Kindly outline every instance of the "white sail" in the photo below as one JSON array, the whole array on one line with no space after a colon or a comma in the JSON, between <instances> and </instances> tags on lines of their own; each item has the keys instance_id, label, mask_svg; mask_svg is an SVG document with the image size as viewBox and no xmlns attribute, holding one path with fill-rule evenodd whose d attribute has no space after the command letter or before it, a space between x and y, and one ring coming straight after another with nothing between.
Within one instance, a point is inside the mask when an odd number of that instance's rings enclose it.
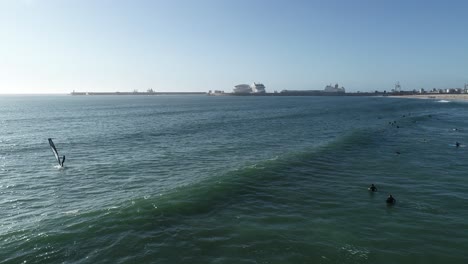
<instances>
[{"instance_id":1,"label":"white sail","mask_svg":"<svg viewBox=\"0 0 468 264\"><path fill-rule=\"evenodd\" d=\"M49 143L54 154L60 166L63 166L63 162L61 162L58 152L51 138L48 138Z\"/></svg>"}]
</instances>

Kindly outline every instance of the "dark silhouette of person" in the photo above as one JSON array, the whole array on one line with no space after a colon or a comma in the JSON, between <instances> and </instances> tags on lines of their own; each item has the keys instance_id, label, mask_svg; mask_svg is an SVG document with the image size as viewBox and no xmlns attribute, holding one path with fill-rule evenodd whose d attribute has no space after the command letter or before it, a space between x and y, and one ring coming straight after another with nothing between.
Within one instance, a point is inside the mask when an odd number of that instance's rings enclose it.
<instances>
[{"instance_id":1,"label":"dark silhouette of person","mask_svg":"<svg viewBox=\"0 0 468 264\"><path fill-rule=\"evenodd\" d=\"M386 200L386 203L389 204L394 204L396 203L396 199L390 194Z\"/></svg>"},{"instance_id":2,"label":"dark silhouette of person","mask_svg":"<svg viewBox=\"0 0 468 264\"><path fill-rule=\"evenodd\" d=\"M377 190L376 186L374 184L370 184L372 185L367 189L373 192L376 192Z\"/></svg>"},{"instance_id":3,"label":"dark silhouette of person","mask_svg":"<svg viewBox=\"0 0 468 264\"><path fill-rule=\"evenodd\" d=\"M460 143L458 142L456 142L455 145L456 147L460 147Z\"/></svg>"}]
</instances>

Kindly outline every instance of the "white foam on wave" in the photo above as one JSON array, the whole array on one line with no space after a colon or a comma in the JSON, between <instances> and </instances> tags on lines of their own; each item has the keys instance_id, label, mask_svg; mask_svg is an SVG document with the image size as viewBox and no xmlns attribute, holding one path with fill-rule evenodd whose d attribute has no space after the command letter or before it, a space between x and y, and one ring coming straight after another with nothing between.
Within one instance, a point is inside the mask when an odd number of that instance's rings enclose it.
<instances>
[{"instance_id":1,"label":"white foam on wave","mask_svg":"<svg viewBox=\"0 0 468 264\"><path fill-rule=\"evenodd\" d=\"M279 159L279 156L275 156L269 159L270 161L274 161Z\"/></svg>"},{"instance_id":2,"label":"white foam on wave","mask_svg":"<svg viewBox=\"0 0 468 264\"><path fill-rule=\"evenodd\" d=\"M362 260L367 260L370 252L367 248L355 246L348 244L344 245L346 246L341 247L341 250L344 251L347 256L348 260L350 258L354 258Z\"/></svg>"},{"instance_id":3,"label":"white foam on wave","mask_svg":"<svg viewBox=\"0 0 468 264\"><path fill-rule=\"evenodd\" d=\"M77 210L72 210L64 212L63 213L63 214L70 215L74 215L78 214L79 210L80 209L75 209Z\"/></svg>"},{"instance_id":4,"label":"white foam on wave","mask_svg":"<svg viewBox=\"0 0 468 264\"><path fill-rule=\"evenodd\" d=\"M458 147L464 148L465 146L466 148L466 145L460 144ZM457 145L455 144L449 144L449 146L456 147L457 147Z\"/></svg>"},{"instance_id":5,"label":"white foam on wave","mask_svg":"<svg viewBox=\"0 0 468 264\"><path fill-rule=\"evenodd\" d=\"M445 100L440 100L436 102L440 103L448 103L451 101Z\"/></svg>"}]
</instances>

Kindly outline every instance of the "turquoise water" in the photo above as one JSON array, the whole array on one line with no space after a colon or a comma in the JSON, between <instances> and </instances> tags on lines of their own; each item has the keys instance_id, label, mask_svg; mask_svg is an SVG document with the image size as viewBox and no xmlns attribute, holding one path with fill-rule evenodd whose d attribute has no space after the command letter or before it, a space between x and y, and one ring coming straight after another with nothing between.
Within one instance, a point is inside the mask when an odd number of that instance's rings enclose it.
<instances>
[{"instance_id":1,"label":"turquoise water","mask_svg":"<svg viewBox=\"0 0 468 264\"><path fill-rule=\"evenodd\" d=\"M176 96L111 96L83 97L61 96L1 96L0 102L0 263L468 263L468 211L466 191L468 187L468 146L468 103L373 97L234 97ZM46 140L53 137L60 154L66 156L65 168L60 170ZM398 200L395 206L387 206L384 201L390 192ZM369 194L367 187L373 182L379 191ZM463 144L459 149L453 145L457 140Z\"/></svg>"}]
</instances>

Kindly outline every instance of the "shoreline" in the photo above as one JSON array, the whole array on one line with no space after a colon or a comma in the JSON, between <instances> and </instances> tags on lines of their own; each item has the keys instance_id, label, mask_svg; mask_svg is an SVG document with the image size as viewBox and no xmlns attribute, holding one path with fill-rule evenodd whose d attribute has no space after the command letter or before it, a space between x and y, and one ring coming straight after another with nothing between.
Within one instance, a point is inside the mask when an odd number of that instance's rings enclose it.
<instances>
[{"instance_id":1,"label":"shoreline","mask_svg":"<svg viewBox=\"0 0 468 264\"><path fill-rule=\"evenodd\" d=\"M398 98L421 99L426 99L445 100L453 100L464 101L468 101L468 94L416 94L414 95L390 95L387 97Z\"/></svg>"}]
</instances>

